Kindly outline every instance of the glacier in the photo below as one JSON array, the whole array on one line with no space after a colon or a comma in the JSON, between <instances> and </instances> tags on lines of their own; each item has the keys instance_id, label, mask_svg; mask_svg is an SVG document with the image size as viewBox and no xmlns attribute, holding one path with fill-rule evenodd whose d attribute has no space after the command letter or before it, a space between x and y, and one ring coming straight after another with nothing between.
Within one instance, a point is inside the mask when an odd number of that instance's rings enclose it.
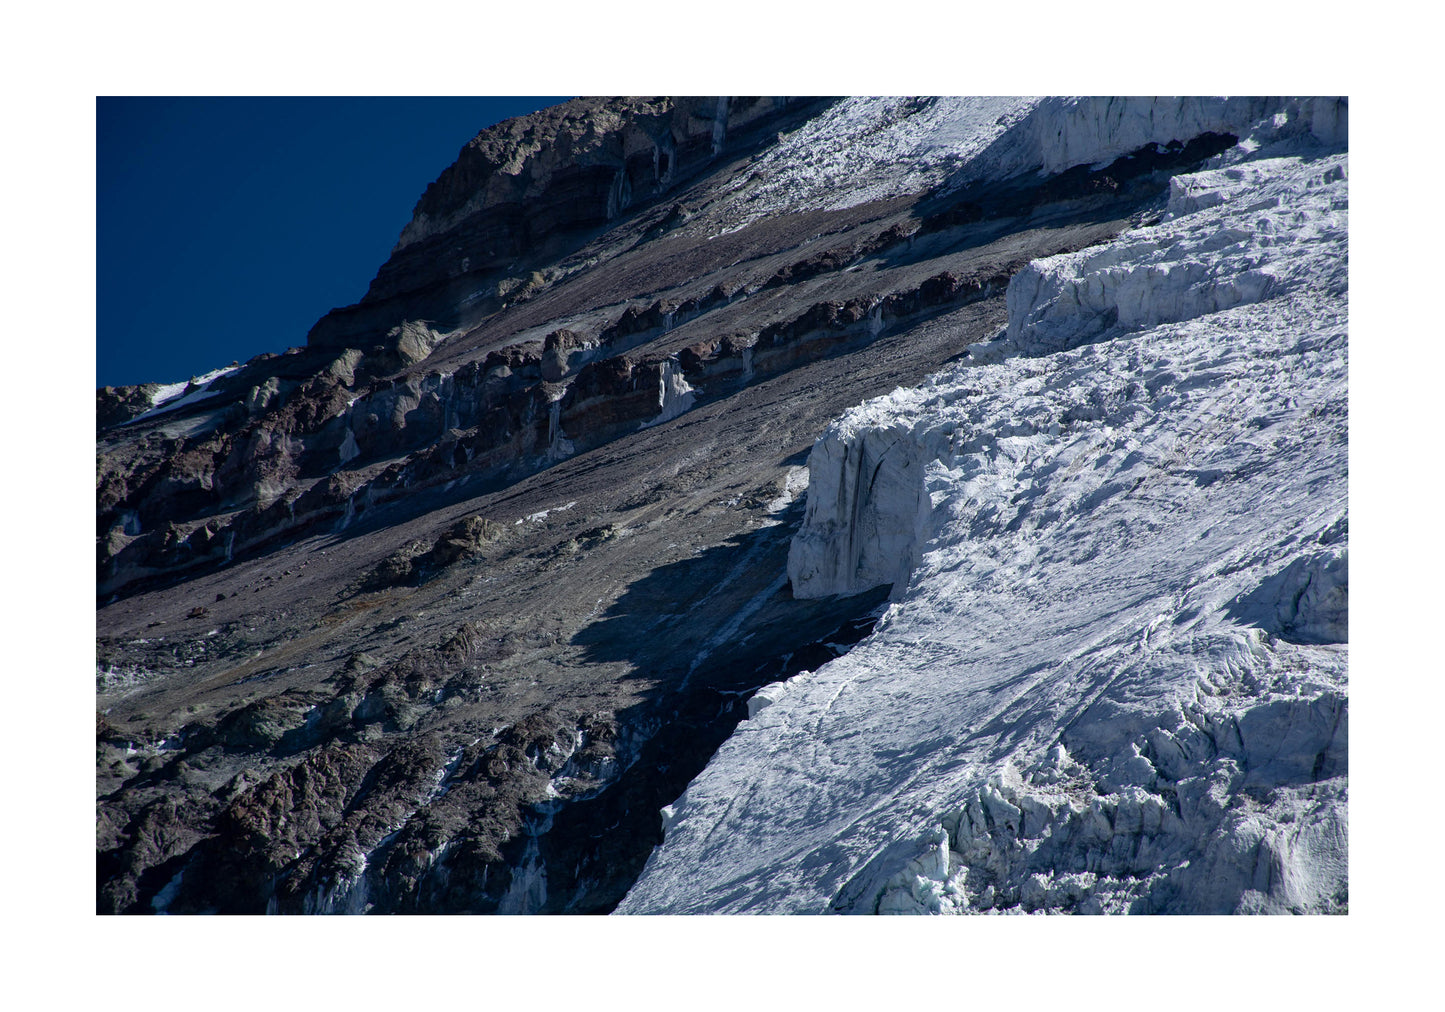
<instances>
[{"instance_id":1,"label":"glacier","mask_svg":"<svg viewBox=\"0 0 1445 1012\"><path fill-rule=\"evenodd\" d=\"M1261 148L1306 137L1325 145L1344 145L1348 128L1348 103L1337 98L1193 97L1001 97L947 96L917 97L848 97L813 118L758 157L750 173L734 183L720 211L732 232L768 215L806 210L840 210L938 187L946 191L1033 174L1045 177L1079 165L1103 164L1152 144L1165 145L1207 133L1228 134L1241 139L1235 157L1243 157Z\"/></svg>"},{"instance_id":2,"label":"glacier","mask_svg":"<svg viewBox=\"0 0 1445 1012\"><path fill-rule=\"evenodd\" d=\"M1244 101L1192 108L1185 99L1170 111L1191 129L1230 128L1242 141L1201 171L1175 178L1160 219L1101 246L1033 262L1009 282L1007 329L925 384L861 404L829 425L811 451L805 516L787 564L795 596L831 596L892 583L891 601L872 634L841 658L760 691L746 719L667 813L665 836L618 913L1328 913L1348 910L1348 410L1347 387L1348 164L1342 103L1301 99L1277 113ZM1080 162L1104 149L1075 130L1067 151L1046 156L1032 139L1066 112L1075 125L1105 122L1085 104L1052 101L1001 110L983 149L992 160ZM1107 111L1113 134L1172 133L1170 125L1126 107Z\"/></svg>"}]
</instances>

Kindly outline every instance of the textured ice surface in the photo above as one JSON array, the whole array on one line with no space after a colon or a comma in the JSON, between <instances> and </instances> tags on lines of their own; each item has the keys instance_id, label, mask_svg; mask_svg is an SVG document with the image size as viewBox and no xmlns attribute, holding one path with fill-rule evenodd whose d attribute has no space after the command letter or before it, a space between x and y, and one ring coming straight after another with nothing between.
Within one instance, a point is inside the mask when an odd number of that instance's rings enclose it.
<instances>
[{"instance_id":1,"label":"textured ice surface","mask_svg":"<svg viewBox=\"0 0 1445 1012\"><path fill-rule=\"evenodd\" d=\"M1109 245L1032 263L1016 276L1008 288L1008 337L1024 354L1040 355L1093 337L1109 327L1136 328L1198 317L1312 287L1337 286L1343 299L1347 232L1346 163L1343 155L1307 161L1300 158L1264 160L1173 179L1167 221Z\"/></svg>"},{"instance_id":2,"label":"textured ice surface","mask_svg":"<svg viewBox=\"0 0 1445 1012\"><path fill-rule=\"evenodd\" d=\"M1036 103L1035 99L962 97L926 98L847 98L801 126L764 152L746 179L737 184L738 195L734 202L741 224L777 210L842 209L873 200L921 191L940 182L960 165L977 155Z\"/></svg>"},{"instance_id":3,"label":"textured ice surface","mask_svg":"<svg viewBox=\"0 0 1445 1012\"><path fill-rule=\"evenodd\" d=\"M1347 105L1334 99L1093 97L1067 98L932 97L928 98L884 97L844 99L770 147L736 184L721 219L729 232L769 214L805 210L840 210L875 200L922 192L936 186L956 187L983 180L1000 180L1035 172L1054 173L1078 165L1104 163L1149 144L1186 141L1204 132L1228 133L1245 139L1244 152L1308 133L1324 144L1343 144L1347 127Z\"/></svg>"},{"instance_id":4,"label":"textured ice surface","mask_svg":"<svg viewBox=\"0 0 1445 1012\"><path fill-rule=\"evenodd\" d=\"M619 912L1333 912L1347 907L1347 161L1343 154L1309 156L1255 159L1176 180L1167 221L1123 235L1111 246L1038 262L1011 283L1009 333L975 361L854 409L827 429L811 456L807 514L789 563L796 593L844 593L895 580L894 601L873 634L845 656L762 694L744 722L675 805L662 843Z\"/></svg>"},{"instance_id":5,"label":"textured ice surface","mask_svg":"<svg viewBox=\"0 0 1445 1012\"><path fill-rule=\"evenodd\" d=\"M816 443L809 460L810 477L804 525L790 547L789 572L795 597L804 598L859 592L882 584L902 584L917 562L929 521L929 506L922 479L924 463L923 451L907 419L895 424L885 417L857 428L852 415L840 425L835 425Z\"/></svg>"}]
</instances>

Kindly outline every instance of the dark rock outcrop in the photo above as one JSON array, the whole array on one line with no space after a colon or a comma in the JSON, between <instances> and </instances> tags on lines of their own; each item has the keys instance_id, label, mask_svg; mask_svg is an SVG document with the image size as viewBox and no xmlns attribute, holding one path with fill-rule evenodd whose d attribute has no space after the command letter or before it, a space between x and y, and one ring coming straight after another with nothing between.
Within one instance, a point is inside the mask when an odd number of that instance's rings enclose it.
<instances>
[{"instance_id":1,"label":"dark rock outcrop","mask_svg":"<svg viewBox=\"0 0 1445 1012\"><path fill-rule=\"evenodd\" d=\"M767 131L791 105L789 99L703 98L604 99L579 99L527 116L508 120L480 133L421 197L388 262L383 265L360 304L328 313L307 336L311 347L347 347L384 327L427 318L448 330L531 296L549 283L545 273L519 266L559 259L630 209L673 191L714 161L729 143Z\"/></svg>"}]
</instances>

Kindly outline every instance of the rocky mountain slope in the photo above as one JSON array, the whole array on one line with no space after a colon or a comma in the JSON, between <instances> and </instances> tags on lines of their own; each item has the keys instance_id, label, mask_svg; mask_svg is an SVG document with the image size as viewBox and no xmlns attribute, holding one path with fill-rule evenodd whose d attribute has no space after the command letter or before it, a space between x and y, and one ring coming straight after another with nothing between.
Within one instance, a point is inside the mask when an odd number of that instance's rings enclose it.
<instances>
[{"instance_id":1,"label":"rocky mountain slope","mask_svg":"<svg viewBox=\"0 0 1445 1012\"><path fill-rule=\"evenodd\" d=\"M1338 316L1292 373L1293 330L1216 362L1218 335L1188 330L1196 318L1248 335L1308 318L1281 243L1300 245L1296 189L1342 202L1347 107L1338 100L710 99L578 100L483 131L428 190L361 303L327 314L299 347L178 384L97 392L97 909L104 912L608 912L622 903L662 836L663 815L723 746L624 909L912 909L900 893L944 897L917 908L1089 908L1084 899L1032 902L1018 877L1072 874L1076 856L959 828L980 771L1031 768L1050 722L1099 695L1075 670L1103 640L1083 585L1053 588L1046 600L1076 599L1078 641L1007 616L1045 611L1042 598L998 596L993 646L1023 666L984 674L925 644L938 629L897 640L908 602L933 586L920 573L958 569L976 551L1012 557L1022 528L1039 545L1067 513L1125 575L1134 571L1103 531L1162 520L1112 512L1116 484L1160 470L1179 531L1208 521L1250 564L1210 589L1191 647L1145 695L1179 706L1189 677L1248 685L1272 720L1295 703L1336 714L1325 763L1251 791L1227 778L1219 847L1246 838L1229 820L1248 797L1272 827L1294 801L1254 795L1322 783L1309 840L1343 821L1343 646L1258 663L1324 674L1262 677L1215 605L1228 590L1241 628L1287 593L1242 585L1277 562L1289 587L1343 588L1343 562L1301 562L1260 540L1283 528L1343 560L1343 378L1319 364L1344 359L1343 286L1319 298ZM993 682L1040 685L1026 749L896 721L897 742L863 741L908 783L951 747L968 769L917 795L879 787L856 756L829 796L876 794L866 840L813 874L847 807L786 812L755 779L777 784L747 712L783 724L793 690L892 650L907 652L923 680L951 671L943 699L883 688L892 704L953 721L995 720ZM867 476L836 463L880 437L829 423L862 401L918 383L953 362L958 392L926 394L884 428L913 448ZM1302 417L1328 419L1319 482L1236 532L1225 520L1280 477ZM1128 790L1167 794L1155 780L1102 777L1112 740L1091 751L1083 731L1062 738L1078 796L1114 814ZM939 449L942 401L997 438L1056 440L1010 456L1006 482L992 449ZM1168 909L1153 872L1092 868L1100 909ZM990 869L993 903L981 902L984 875L945 856L937 888L910 885L920 825L938 822L952 852ZM938 471L992 474L970 538L942 538L949 489ZM1261 460L1203 423L1261 400L1263 388L1295 403L1257 431ZM1151 601L1222 555L1215 545L1165 553L1135 600ZM1341 905L1341 879L1320 873L1303 893L1254 888L1259 909ZM1337 638L1336 597L1322 589L1324 611L1294 608L1267 635ZM742 781L757 799L746 827L697 800ZM746 867L718 857L715 828L760 843ZM1264 218L1169 232L1220 204ZM1227 759L1246 770L1258 751L1191 754L1201 783ZM1225 271L1209 258L1239 242L1231 229L1256 235ZM1284 146L1303 167L1282 177L1263 156ZM1032 799L1062 825L1079 818L1067 802ZM1248 387L1202 411L1195 401L1236 380ZM1343 265L1343 202L1338 229L1319 246ZM1249 306L1288 304L1296 315L1251 317ZM760 874L776 883L753 897L740 883ZM1119 638L1140 619L1132 609L1109 626ZM1147 403L1124 408L1131 380ZM1198 453L1159 461L1193 439Z\"/></svg>"}]
</instances>

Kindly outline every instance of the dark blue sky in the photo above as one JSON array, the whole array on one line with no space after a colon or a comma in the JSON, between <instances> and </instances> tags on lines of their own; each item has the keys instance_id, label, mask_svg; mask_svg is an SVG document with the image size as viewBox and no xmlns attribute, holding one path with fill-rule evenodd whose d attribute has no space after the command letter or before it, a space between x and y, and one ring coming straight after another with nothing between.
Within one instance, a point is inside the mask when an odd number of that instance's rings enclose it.
<instances>
[{"instance_id":1,"label":"dark blue sky","mask_svg":"<svg viewBox=\"0 0 1445 1012\"><path fill-rule=\"evenodd\" d=\"M478 131L500 120L560 102L564 98L97 98L97 386L177 381L257 354L303 344L310 326L331 308L357 302L386 258L421 194Z\"/></svg>"}]
</instances>

